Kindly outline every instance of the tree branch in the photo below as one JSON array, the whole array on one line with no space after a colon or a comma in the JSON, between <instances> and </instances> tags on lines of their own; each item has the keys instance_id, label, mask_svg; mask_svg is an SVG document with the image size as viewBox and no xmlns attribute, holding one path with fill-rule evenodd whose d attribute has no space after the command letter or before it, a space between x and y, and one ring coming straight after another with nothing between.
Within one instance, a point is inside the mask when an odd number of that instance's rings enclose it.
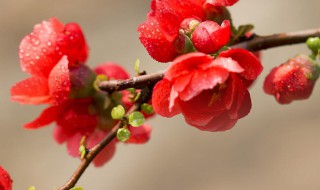
<instances>
[{"instance_id":1,"label":"tree branch","mask_svg":"<svg viewBox=\"0 0 320 190\"><path fill-rule=\"evenodd\" d=\"M283 33L266 36L259 36L255 35L251 38L246 41L231 46L231 48L241 48L246 49L250 51L257 51L280 46L296 44L305 42L309 37L320 37L320 29L313 29L315 30L310 30L291 33ZM144 75L125 80L118 80L106 81L100 82L98 86L101 90L110 92L123 90L129 88L144 88L148 86L152 86L163 78L164 74L163 72L158 72L152 74ZM106 146L116 137L116 133L119 128L123 127L123 123L119 122L107 136L98 144L89 150L89 152L82 161L68 182L58 190L68 190L73 187L74 187L77 182L83 173L92 161L99 153L102 149ZM146 102L146 100L150 98L150 92L146 92L149 94L140 99L140 101L133 106L131 108L127 113L127 115L139 109L141 103Z\"/></svg>"},{"instance_id":2,"label":"tree branch","mask_svg":"<svg viewBox=\"0 0 320 190\"><path fill-rule=\"evenodd\" d=\"M95 146L90 149L88 153L85 157L81 162L77 169L74 172L67 183L63 186L58 189L60 190L68 190L76 185L76 184L86 169L97 155L116 137L117 131L118 129L123 127L124 123L122 122L118 122L118 123L106 136L102 141ZM126 116L140 108L140 103L135 103L130 109L127 113Z\"/></svg>"},{"instance_id":3,"label":"tree branch","mask_svg":"<svg viewBox=\"0 0 320 190\"><path fill-rule=\"evenodd\" d=\"M256 51L282 46L303 43L310 37L320 37L320 29L312 29L314 30L309 30L290 33L282 33L265 36L259 36L255 35L251 38L246 41L231 46L231 48L239 48L246 49L250 51ZM99 88L104 91L116 91L123 90L129 88L142 88L147 85L154 84L162 79L164 75L162 71L155 73L144 75L125 80L121 80L104 81L99 84Z\"/></svg>"}]
</instances>

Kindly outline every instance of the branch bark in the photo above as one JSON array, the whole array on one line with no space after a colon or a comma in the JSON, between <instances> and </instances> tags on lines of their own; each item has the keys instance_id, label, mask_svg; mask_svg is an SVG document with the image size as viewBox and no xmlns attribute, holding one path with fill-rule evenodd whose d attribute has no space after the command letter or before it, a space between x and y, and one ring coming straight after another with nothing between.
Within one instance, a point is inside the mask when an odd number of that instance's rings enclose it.
<instances>
[{"instance_id":1,"label":"branch bark","mask_svg":"<svg viewBox=\"0 0 320 190\"><path fill-rule=\"evenodd\" d=\"M320 37L320 29L311 30L289 33L285 33L275 34L267 36L258 36L256 35L246 41L231 46L231 48L241 48L246 49L250 51L256 51L282 46L296 44L305 42L309 37ZM144 75L125 80L119 81L117 80L100 82L98 86L101 90L110 92L123 90L129 88L143 88L148 86L152 86L163 78L164 74L163 72L151 73L153 74ZM89 150L89 152L84 159L83 159L78 167L67 183L58 190L68 190L73 187L74 187L77 182L86 169L92 161L99 153L102 149L110 143L116 136L117 129L121 128L123 124L122 122L119 122L107 136L98 144L94 147ZM135 104L128 112L127 115L139 109L140 103ZM144 97L149 98L150 94Z\"/></svg>"}]
</instances>

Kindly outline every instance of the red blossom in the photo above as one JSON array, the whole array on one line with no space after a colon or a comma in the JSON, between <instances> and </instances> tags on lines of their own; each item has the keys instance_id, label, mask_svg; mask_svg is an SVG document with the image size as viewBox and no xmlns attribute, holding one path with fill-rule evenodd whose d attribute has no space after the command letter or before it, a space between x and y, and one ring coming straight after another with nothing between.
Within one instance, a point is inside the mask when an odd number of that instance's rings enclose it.
<instances>
[{"instance_id":1,"label":"red blossom","mask_svg":"<svg viewBox=\"0 0 320 190\"><path fill-rule=\"evenodd\" d=\"M35 25L33 32L25 36L21 42L19 48L19 54L22 70L32 75L32 76L14 85L11 89L11 96L13 101L17 101L26 104L60 104L68 98L70 91L71 85L69 72L70 68L78 67L79 65L84 63L88 55L88 49L81 29L76 23L70 23L64 26L62 23L55 18L53 18L48 21L44 21L40 24Z\"/></svg>"},{"instance_id":2,"label":"red blossom","mask_svg":"<svg viewBox=\"0 0 320 190\"><path fill-rule=\"evenodd\" d=\"M262 72L262 67L258 59L251 53L245 50L239 49L233 49L225 52L215 59L202 53L191 53L181 56L174 60L173 64L165 71L164 79L156 84L153 91L152 102L155 112L165 117L171 117L182 112L187 123L202 130L211 131L223 131L233 127L237 120L247 115L251 108L251 104L250 95L247 88L251 82Z\"/></svg>"},{"instance_id":3,"label":"red blossom","mask_svg":"<svg viewBox=\"0 0 320 190\"><path fill-rule=\"evenodd\" d=\"M264 90L267 94L274 95L277 101L282 104L287 104L295 100L300 100L309 98L313 90L314 85L319 76L320 71L318 66L314 64L314 63L308 56L304 55L299 55L274 68L273 68L266 78L264 84Z\"/></svg>"},{"instance_id":4,"label":"red blossom","mask_svg":"<svg viewBox=\"0 0 320 190\"><path fill-rule=\"evenodd\" d=\"M12 184L13 182L8 172L5 170L0 166L0 190L12 190Z\"/></svg>"},{"instance_id":5,"label":"red blossom","mask_svg":"<svg viewBox=\"0 0 320 190\"><path fill-rule=\"evenodd\" d=\"M160 62L167 62L171 61L181 53L188 51L188 44L185 44L187 39L179 34L179 29L186 29L186 21L198 20L199 22L209 20L213 20L220 23L222 20L229 19L229 15L225 13L226 11L221 9L221 6L230 6L238 0L222 1L188 0L153 0L151 3L151 8L146 21L139 25L138 30L141 42L145 47L150 55L156 60ZM224 39L230 36L225 35ZM188 28L185 32L189 32Z\"/></svg>"}]
</instances>

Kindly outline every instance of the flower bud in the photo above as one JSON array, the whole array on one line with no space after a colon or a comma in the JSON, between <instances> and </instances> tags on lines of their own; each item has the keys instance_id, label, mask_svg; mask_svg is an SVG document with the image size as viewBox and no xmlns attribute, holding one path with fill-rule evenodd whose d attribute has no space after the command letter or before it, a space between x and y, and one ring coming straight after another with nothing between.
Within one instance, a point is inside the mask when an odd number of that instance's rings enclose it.
<instances>
[{"instance_id":1,"label":"flower bud","mask_svg":"<svg viewBox=\"0 0 320 190\"><path fill-rule=\"evenodd\" d=\"M191 39L196 49L201 52L209 54L214 53L220 49L225 45L227 44L230 38L230 21L226 20L220 25L212 21L205 21L199 24L192 34Z\"/></svg>"},{"instance_id":2,"label":"flower bud","mask_svg":"<svg viewBox=\"0 0 320 190\"><path fill-rule=\"evenodd\" d=\"M96 75L92 70L85 65L79 65L79 66L71 68L70 67L70 72L71 90L70 97L75 98L83 98L91 96L91 92L92 93L94 89L93 87L93 83L95 79Z\"/></svg>"},{"instance_id":3,"label":"flower bud","mask_svg":"<svg viewBox=\"0 0 320 190\"><path fill-rule=\"evenodd\" d=\"M313 62L308 56L304 55L299 55L276 67L272 69L272 70L266 78L264 82L264 90L267 94L274 95L277 101L282 104L287 104L294 100L298 100L307 99L311 95L315 82L319 76L319 67L315 64Z\"/></svg>"}]
</instances>

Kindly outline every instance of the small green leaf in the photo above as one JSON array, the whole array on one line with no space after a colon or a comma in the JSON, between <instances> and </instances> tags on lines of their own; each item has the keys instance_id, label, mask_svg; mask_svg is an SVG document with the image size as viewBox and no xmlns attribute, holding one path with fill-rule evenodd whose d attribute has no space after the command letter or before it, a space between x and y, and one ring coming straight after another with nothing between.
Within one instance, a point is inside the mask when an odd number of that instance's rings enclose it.
<instances>
[{"instance_id":1,"label":"small green leaf","mask_svg":"<svg viewBox=\"0 0 320 190\"><path fill-rule=\"evenodd\" d=\"M136 102L138 99L139 101L139 99L141 95L141 93L140 92L136 93L136 95L134 97L133 102Z\"/></svg>"},{"instance_id":2,"label":"small green leaf","mask_svg":"<svg viewBox=\"0 0 320 190\"><path fill-rule=\"evenodd\" d=\"M30 190L36 190L35 186L31 186L27 189Z\"/></svg>"},{"instance_id":3,"label":"small green leaf","mask_svg":"<svg viewBox=\"0 0 320 190\"><path fill-rule=\"evenodd\" d=\"M139 69L140 71L140 61L138 58L135 63L135 67L134 68L136 73L139 74L140 73Z\"/></svg>"},{"instance_id":4,"label":"small green leaf","mask_svg":"<svg viewBox=\"0 0 320 190\"><path fill-rule=\"evenodd\" d=\"M144 103L141 105L141 110L145 112L147 114L153 114L154 113L154 109L153 108L150 104Z\"/></svg>"},{"instance_id":5,"label":"small green leaf","mask_svg":"<svg viewBox=\"0 0 320 190\"><path fill-rule=\"evenodd\" d=\"M125 114L125 110L123 106L121 105L117 105L119 106L114 107L111 112L111 115L113 119L115 119L119 120L123 118Z\"/></svg>"},{"instance_id":6,"label":"small green leaf","mask_svg":"<svg viewBox=\"0 0 320 190\"><path fill-rule=\"evenodd\" d=\"M233 42L237 40L241 37L244 36L254 28L254 26L250 24L246 24L248 25L240 25L236 31L232 40L233 40Z\"/></svg>"},{"instance_id":7,"label":"small green leaf","mask_svg":"<svg viewBox=\"0 0 320 190\"><path fill-rule=\"evenodd\" d=\"M133 126L134 127L138 127L142 125L144 123L145 119L142 113L138 111L136 111L132 113L128 116L128 120L129 124Z\"/></svg>"},{"instance_id":8,"label":"small green leaf","mask_svg":"<svg viewBox=\"0 0 320 190\"><path fill-rule=\"evenodd\" d=\"M121 128L117 130L117 138L118 140L123 142L127 141L130 137L130 131L127 129L125 128Z\"/></svg>"},{"instance_id":9,"label":"small green leaf","mask_svg":"<svg viewBox=\"0 0 320 190\"><path fill-rule=\"evenodd\" d=\"M83 188L81 187L74 187L70 189L68 190L83 190Z\"/></svg>"}]
</instances>

